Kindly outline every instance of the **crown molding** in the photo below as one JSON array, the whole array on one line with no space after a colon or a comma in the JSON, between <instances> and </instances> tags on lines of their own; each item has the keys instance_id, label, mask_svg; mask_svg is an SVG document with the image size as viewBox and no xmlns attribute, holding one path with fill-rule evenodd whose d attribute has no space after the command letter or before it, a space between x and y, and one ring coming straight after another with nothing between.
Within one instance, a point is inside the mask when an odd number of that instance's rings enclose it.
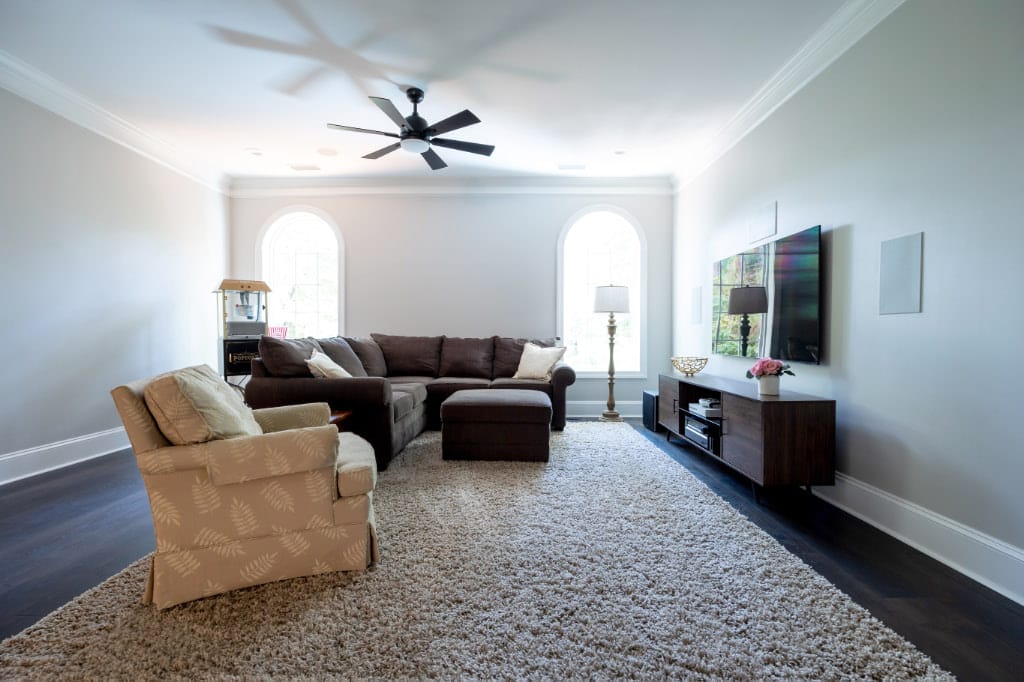
<instances>
[{"instance_id":1,"label":"crown molding","mask_svg":"<svg viewBox=\"0 0 1024 682\"><path fill-rule=\"evenodd\" d=\"M483 177L433 179L423 178L356 178L334 177L299 178L233 178L228 193L233 198L298 197L314 197L352 195L390 194L418 195L527 194L571 195L671 195L673 191L671 176L616 178L540 177Z\"/></svg>"},{"instance_id":2,"label":"crown molding","mask_svg":"<svg viewBox=\"0 0 1024 682\"><path fill-rule=\"evenodd\" d=\"M906 0L849 0L800 48L740 109L716 134L699 166L678 174L678 185L681 189L697 178L773 113L899 7Z\"/></svg>"},{"instance_id":3,"label":"crown molding","mask_svg":"<svg viewBox=\"0 0 1024 682\"><path fill-rule=\"evenodd\" d=\"M130 122L114 114L43 72L0 49L0 87L5 89L84 128L102 136L140 155L217 192L226 193L226 183L220 172L201 167L181 153L171 144L154 136Z\"/></svg>"}]
</instances>

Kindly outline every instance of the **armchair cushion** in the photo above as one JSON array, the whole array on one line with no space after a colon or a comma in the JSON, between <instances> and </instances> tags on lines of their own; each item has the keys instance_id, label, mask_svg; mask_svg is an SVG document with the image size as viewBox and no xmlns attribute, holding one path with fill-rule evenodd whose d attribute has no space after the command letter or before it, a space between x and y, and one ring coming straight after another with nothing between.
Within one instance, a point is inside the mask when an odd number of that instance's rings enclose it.
<instances>
[{"instance_id":1,"label":"armchair cushion","mask_svg":"<svg viewBox=\"0 0 1024 682\"><path fill-rule=\"evenodd\" d=\"M208 366L201 365L182 369L157 377L148 383L144 391L145 403L167 440L176 445L188 445L221 439L262 434L262 430L241 397Z\"/></svg>"}]
</instances>

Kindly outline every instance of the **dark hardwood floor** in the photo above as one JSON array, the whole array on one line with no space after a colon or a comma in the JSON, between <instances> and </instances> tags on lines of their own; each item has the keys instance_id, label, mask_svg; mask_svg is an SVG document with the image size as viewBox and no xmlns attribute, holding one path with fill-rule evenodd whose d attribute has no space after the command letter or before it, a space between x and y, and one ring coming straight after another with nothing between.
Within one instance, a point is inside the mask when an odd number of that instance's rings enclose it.
<instances>
[{"instance_id":1,"label":"dark hardwood floor","mask_svg":"<svg viewBox=\"0 0 1024 682\"><path fill-rule=\"evenodd\" d=\"M50 612L153 550L155 544L147 497L132 452L127 450L19 481L0 487L0 638L5 638L31 625Z\"/></svg>"},{"instance_id":2,"label":"dark hardwood floor","mask_svg":"<svg viewBox=\"0 0 1024 682\"><path fill-rule=\"evenodd\" d=\"M759 503L755 501L749 481L721 463L685 444L675 436L669 441L664 432L654 434L635 420L629 420L635 429L697 477L727 502L878 618L962 680L1024 680L1024 607L1006 598L860 520L797 488L762 490Z\"/></svg>"},{"instance_id":3,"label":"dark hardwood floor","mask_svg":"<svg viewBox=\"0 0 1024 682\"><path fill-rule=\"evenodd\" d=\"M1019 680L1024 669L1024 608L801 490L768 490L755 502L748 482L730 469L662 434L654 434L630 419L637 430L762 529L945 668L965 680ZM131 452L125 451L0 487L0 638L7 638L154 549L154 542L147 498Z\"/></svg>"}]
</instances>

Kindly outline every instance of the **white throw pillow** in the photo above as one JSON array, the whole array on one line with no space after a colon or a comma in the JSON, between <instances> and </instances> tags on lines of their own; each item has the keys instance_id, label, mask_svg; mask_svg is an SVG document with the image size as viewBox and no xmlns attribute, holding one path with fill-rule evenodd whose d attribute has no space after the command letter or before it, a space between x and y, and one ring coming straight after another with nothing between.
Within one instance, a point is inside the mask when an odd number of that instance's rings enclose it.
<instances>
[{"instance_id":1,"label":"white throw pillow","mask_svg":"<svg viewBox=\"0 0 1024 682\"><path fill-rule=\"evenodd\" d=\"M317 350L313 350L311 358L305 361L306 364L313 376L319 378L351 378L352 375L342 367L336 363L327 355Z\"/></svg>"},{"instance_id":2,"label":"white throw pillow","mask_svg":"<svg viewBox=\"0 0 1024 682\"><path fill-rule=\"evenodd\" d=\"M553 367L562 357L566 351L566 347L543 347L526 341L517 371L512 378L550 381Z\"/></svg>"}]
</instances>

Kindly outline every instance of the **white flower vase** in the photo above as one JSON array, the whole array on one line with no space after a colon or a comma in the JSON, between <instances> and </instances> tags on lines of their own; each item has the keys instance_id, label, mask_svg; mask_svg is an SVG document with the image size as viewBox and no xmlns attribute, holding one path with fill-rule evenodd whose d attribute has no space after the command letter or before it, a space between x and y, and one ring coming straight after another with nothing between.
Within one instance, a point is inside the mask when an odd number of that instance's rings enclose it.
<instances>
[{"instance_id":1,"label":"white flower vase","mask_svg":"<svg viewBox=\"0 0 1024 682\"><path fill-rule=\"evenodd\" d=\"M765 375L758 378L758 391L759 395L766 395L775 396L779 395L780 389L780 375Z\"/></svg>"}]
</instances>

